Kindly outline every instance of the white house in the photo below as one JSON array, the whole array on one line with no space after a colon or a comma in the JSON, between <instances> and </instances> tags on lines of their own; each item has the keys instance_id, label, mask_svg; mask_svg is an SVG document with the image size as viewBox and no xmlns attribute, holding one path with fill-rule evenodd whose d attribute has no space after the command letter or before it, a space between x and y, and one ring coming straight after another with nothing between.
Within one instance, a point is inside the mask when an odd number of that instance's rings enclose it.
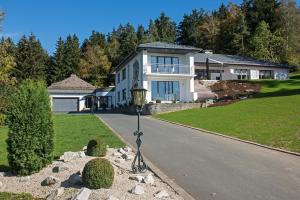
<instances>
[{"instance_id":1,"label":"white house","mask_svg":"<svg viewBox=\"0 0 300 200\"><path fill-rule=\"evenodd\" d=\"M134 87L142 87L147 89L146 102L154 102L158 100L165 102L179 101L186 102L192 101L197 99L197 95L194 90L194 55L202 49L187 46L163 43L161 42L154 42L139 45L136 51L131 54L118 65L115 70L116 100L116 105L128 105L131 99L131 94L130 90Z\"/></svg>"}]
</instances>

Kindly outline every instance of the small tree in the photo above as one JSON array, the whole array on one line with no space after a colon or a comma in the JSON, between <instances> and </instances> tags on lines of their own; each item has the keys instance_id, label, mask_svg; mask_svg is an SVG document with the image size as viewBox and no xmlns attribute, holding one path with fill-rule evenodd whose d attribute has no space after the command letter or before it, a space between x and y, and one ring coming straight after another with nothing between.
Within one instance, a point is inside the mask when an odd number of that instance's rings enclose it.
<instances>
[{"instance_id":1,"label":"small tree","mask_svg":"<svg viewBox=\"0 0 300 200\"><path fill-rule=\"evenodd\" d=\"M37 172L52 161L53 157L53 135L54 135L50 104L49 96L44 83L42 82L35 82L31 80L25 80L19 87L16 92L11 98L11 105L9 109L7 117L9 130L7 142L8 158L9 164L13 172L19 175L28 175Z\"/></svg>"}]
</instances>

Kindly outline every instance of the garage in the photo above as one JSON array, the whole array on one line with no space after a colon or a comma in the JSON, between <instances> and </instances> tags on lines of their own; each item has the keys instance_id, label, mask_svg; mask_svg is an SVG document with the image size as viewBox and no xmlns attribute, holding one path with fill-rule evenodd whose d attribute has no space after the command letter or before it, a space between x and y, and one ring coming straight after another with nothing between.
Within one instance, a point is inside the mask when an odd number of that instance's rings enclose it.
<instances>
[{"instance_id":1,"label":"garage","mask_svg":"<svg viewBox=\"0 0 300 200\"><path fill-rule=\"evenodd\" d=\"M61 98L53 97L52 102L52 110L55 112L76 112L80 111L78 109L79 106L78 104L79 99L77 98Z\"/></svg>"}]
</instances>

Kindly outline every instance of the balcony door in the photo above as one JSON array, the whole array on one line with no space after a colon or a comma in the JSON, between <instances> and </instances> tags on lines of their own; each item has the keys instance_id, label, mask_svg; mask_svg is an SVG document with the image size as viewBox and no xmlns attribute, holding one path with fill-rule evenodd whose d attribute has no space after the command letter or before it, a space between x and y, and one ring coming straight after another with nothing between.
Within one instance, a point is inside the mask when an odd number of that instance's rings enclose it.
<instances>
[{"instance_id":1,"label":"balcony door","mask_svg":"<svg viewBox=\"0 0 300 200\"><path fill-rule=\"evenodd\" d=\"M151 92L152 100L154 101L158 99L162 100L163 101L171 101L175 100L179 101L180 99L180 90L179 81L152 81L151 84Z\"/></svg>"}]
</instances>

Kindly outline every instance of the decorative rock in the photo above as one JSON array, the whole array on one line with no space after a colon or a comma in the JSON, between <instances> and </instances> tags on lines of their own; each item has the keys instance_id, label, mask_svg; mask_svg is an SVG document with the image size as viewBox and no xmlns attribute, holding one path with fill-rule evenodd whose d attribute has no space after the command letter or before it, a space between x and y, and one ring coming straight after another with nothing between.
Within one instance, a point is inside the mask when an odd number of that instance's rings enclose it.
<instances>
[{"instance_id":1,"label":"decorative rock","mask_svg":"<svg viewBox=\"0 0 300 200\"><path fill-rule=\"evenodd\" d=\"M151 173L149 174L143 179L144 183L148 184L152 184L150 185L154 184L154 179L152 174Z\"/></svg>"},{"instance_id":2,"label":"decorative rock","mask_svg":"<svg viewBox=\"0 0 300 200\"><path fill-rule=\"evenodd\" d=\"M78 174L72 174L69 178L69 182L71 185L75 185L82 184L82 179L80 175Z\"/></svg>"},{"instance_id":3,"label":"decorative rock","mask_svg":"<svg viewBox=\"0 0 300 200\"><path fill-rule=\"evenodd\" d=\"M160 191L154 194L154 198L155 197L159 199L166 197L170 196L169 195L165 190L161 190L163 191Z\"/></svg>"},{"instance_id":4,"label":"decorative rock","mask_svg":"<svg viewBox=\"0 0 300 200\"><path fill-rule=\"evenodd\" d=\"M144 194L144 188L142 186L138 185L136 185L136 186L132 188L130 192L133 194L139 195Z\"/></svg>"},{"instance_id":5,"label":"decorative rock","mask_svg":"<svg viewBox=\"0 0 300 200\"><path fill-rule=\"evenodd\" d=\"M129 179L134 180L140 182L142 182L144 180L144 176L140 175L135 175L137 176L130 176Z\"/></svg>"},{"instance_id":6,"label":"decorative rock","mask_svg":"<svg viewBox=\"0 0 300 200\"><path fill-rule=\"evenodd\" d=\"M90 189L86 188L81 188L80 191L70 200L88 200L90 195L92 191Z\"/></svg>"},{"instance_id":7,"label":"decorative rock","mask_svg":"<svg viewBox=\"0 0 300 200\"><path fill-rule=\"evenodd\" d=\"M64 187L59 187L61 188L58 188L50 193L46 198L46 200L54 200L61 196L62 196L62 195L64 192Z\"/></svg>"},{"instance_id":8,"label":"decorative rock","mask_svg":"<svg viewBox=\"0 0 300 200\"><path fill-rule=\"evenodd\" d=\"M126 160L132 160L133 158L133 156L125 153L126 154L122 154L122 158Z\"/></svg>"},{"instance_id":9,"label":"decorative rock","mask_svg":"<svg viewBox=\"0 0 300 200\"><path fill-rule=\"evenodd\" d=\"M19 182L26 182L30 181L31 177L30 179L30 176L24 176L26 177L21 177L19 180Z\"/></svg>"},{"instance_id":10,"label":"decorative rock","mask_svg":"<svg viewBox=\"0 0 300 200\"><path fill-rule=\"evenodd\" d=\"M68 170L71 168L67 165L68 164L63 163L59 164L59 165L54 167L52 170L53 173L57 173Z\"/></svg>"},{"instance_id":11,"label":"decorative rock","mask_svg":"<svg viewBox=\"0 0 300 200\"><path fill-rule=\"evenodd\" d=\"M65 152L63 156L62 156L59 158L65 162L68 162L74 159L79 157L78 154L79 153L68 151L70 152Z\"/></svg>"},{"instance_id":12,"label":"decorative rock","mask_svg":"<svg viewBox=\"0 0 300 200\"><path fill-rule=\"evenodd\" d=\"M85 158L86 156L85 152L84 151L80 151L79 153L78 151L78 156L81 158Z\"/></svg>"},{"instance_id":13,"label":"decorative rock","mask_svg":"<svg viewBox=\"0 0 300 200\"><path fill-rule=\"evenodd\" d=\"M85 151L87 151L87 146L84 146L82 150Z\"/></svg>"},{"instance_id":14,"label":"decorative rock","mask_svg":"<svg viewBox=\"0 0 300 200\"><path fill-rule=\"evenodd\" d=\"M127 146L127 147L124 148L124 151L127 152L132 152L132 149L131 148Z\"/></svg>"},{"instance_id":15,"label":"decorative rock","mask_svg":"<svg viewBox=\"0 0 300 200\"><path fill-rule=\"evenodd\" d=\"M127 153L121 148L119 148L118 151L119 153L123 154Z\"/></svg>"},{"instance_id":16,"label":"decorative rock","mask_svg":"<svg viewBox=\"0 0 300 200\"><path fill-rule=\"evenodd\" d=\"M105 200L119 200L119 199L112 195L110 196Z\"/></svg>"},{"instance_id":17,"label":"decorative rock","mask_svg":"<svg viewBox=\"0 0 300 200\"><path fill-rule=\"evenodd\" d=\"M51 176L48 177L44 180L42 181L41 185L44 186L49 186L54 184L60 181L59 180L59 179L55 177Z\"/></svg>"},{"instance_id":18,"label":"decorative rock","mask_svg":"<svg viewBox=\"0 0 300 200\"><path fill-rule=\"evenodd\" d=\"M124 161L125 160L121 159L118 158L114 160L115 162L120 164L124 162Z\"/></svg>"}]
</instances>

